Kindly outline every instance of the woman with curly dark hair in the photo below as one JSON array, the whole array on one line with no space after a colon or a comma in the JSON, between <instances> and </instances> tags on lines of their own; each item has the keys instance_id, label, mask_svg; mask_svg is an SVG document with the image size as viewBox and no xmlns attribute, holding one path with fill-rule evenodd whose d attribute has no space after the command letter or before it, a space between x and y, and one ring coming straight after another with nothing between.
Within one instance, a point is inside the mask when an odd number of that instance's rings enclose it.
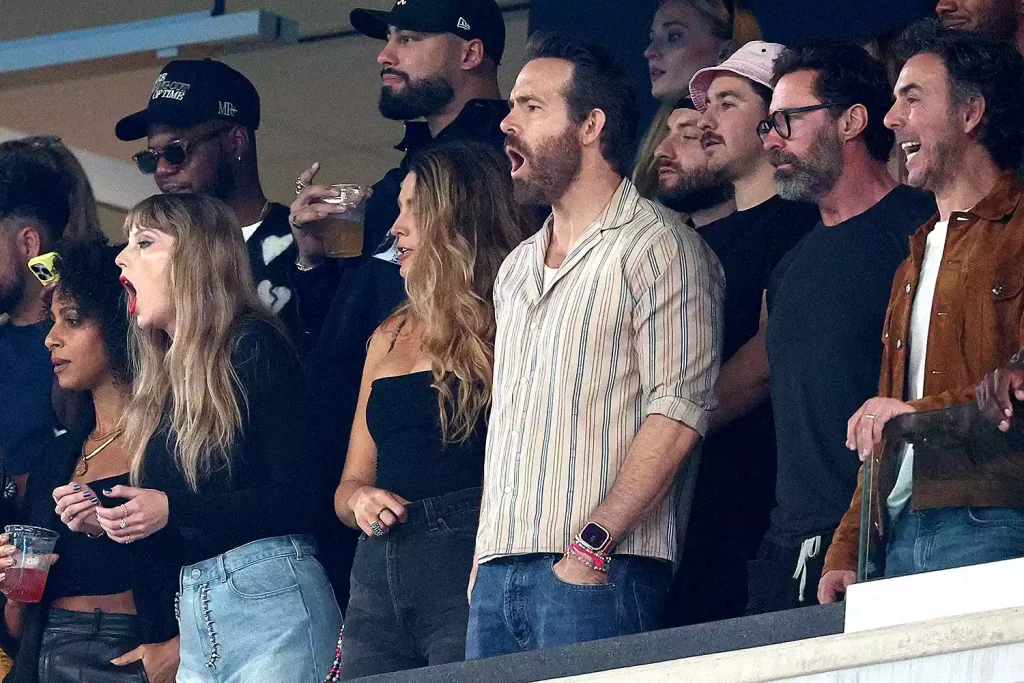
<instances>
[{"instance_id":1,"label":"woman with curly dark hair","mask_svg":"<svg viewBox=\"0 0 1024 683\"><path fill-rule=\"evenodd\" d=\"M45 340L60 387L90 397L82 426L60 434L29 474L26 501L27 524L56 530L60 535L55 551L60 558L51 571L40 603L24 603L7 598L3 612L4 650L16 652L14 669L4 681L19 683L69 683L73 681L173 681L177 665L178 646L173 607L176 572L143 571L132 553L162 554L175 545L155 537L131 548L108 539L97 521L96 508L121 503L108 501L101 491L128 482L128 464L121 423L131 388L132 372L127 349L128 329L127 305L114 258L120 249L97 240L60 246L55 267L59 278L49 297L53 326ZM0 536L0 582L11 565L15 548L6 534Z\"/></svg>"}]
</instances>

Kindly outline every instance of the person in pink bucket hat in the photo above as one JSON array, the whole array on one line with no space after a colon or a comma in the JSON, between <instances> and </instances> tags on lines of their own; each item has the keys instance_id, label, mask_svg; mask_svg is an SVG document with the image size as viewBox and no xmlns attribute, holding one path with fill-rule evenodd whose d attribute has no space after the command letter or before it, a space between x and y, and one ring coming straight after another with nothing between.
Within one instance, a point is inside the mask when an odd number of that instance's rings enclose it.
<instances>
[{"instance_id":1,"label":"person in pink bucket hat","mask_svg":"<svg viewBox=\"0 0 1024 683\"><path fill-rule=\"evenodd\" d=\"M771 90L772 86L773 64L786 47L780 44L761 41L751 41L744 45L719 65L698 70L690 81L689 88L692 99L698 111L704 112L707 107L707 93L712 82L719 76L726 74L737 75Z\"/></svg>"}]
</instances>

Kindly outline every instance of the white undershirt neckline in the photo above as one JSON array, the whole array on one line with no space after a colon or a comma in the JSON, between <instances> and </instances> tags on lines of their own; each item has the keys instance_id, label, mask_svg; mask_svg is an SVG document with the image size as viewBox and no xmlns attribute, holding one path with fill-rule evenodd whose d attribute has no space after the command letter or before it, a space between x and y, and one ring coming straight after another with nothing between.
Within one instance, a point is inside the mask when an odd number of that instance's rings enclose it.
<instances>
[{"instance_id":1,"label":"white undershirt neckline","mask_svg":"<svg viewBox=\"0 0 1024 683\"><path fill-rule=\"evenodd\" d=\"M241 228L243 236L245 242L248 242L249 240L258 229L263 221L261 220L248 226L245 226Z\"/></svg>"}]
</instances>

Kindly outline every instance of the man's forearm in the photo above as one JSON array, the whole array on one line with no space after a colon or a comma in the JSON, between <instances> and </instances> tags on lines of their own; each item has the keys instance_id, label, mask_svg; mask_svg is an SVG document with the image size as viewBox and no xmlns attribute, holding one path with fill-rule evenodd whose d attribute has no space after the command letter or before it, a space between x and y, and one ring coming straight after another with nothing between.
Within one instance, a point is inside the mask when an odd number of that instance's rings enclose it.
<instances>
[{"instance_id":1,"label":"man's forearm","mask_svg":"<svg viewBox=\"0 0 1024 683\"><path fill-rule=\"evenodd\" d=\"M621 541L658 506L673 487L676 475L685 459L699 441L700 435L690 427L662 415L652 414L644 421L616 478L606 497L591 514L590 519L606 528L616 542Z\"/></svg>"},{"instance_id":2,"label":"man's forearm","mask_svg":"<svg viewBox=\"0 0 1024 683\"><path fill-rule=\"evenodd\" d=\"M748 413L765 399L769 393L769 373L763 328L734 354L722 367L716 386L718 406L711 416L710 432L715 432Z\"/></svg>"}]
</instances>

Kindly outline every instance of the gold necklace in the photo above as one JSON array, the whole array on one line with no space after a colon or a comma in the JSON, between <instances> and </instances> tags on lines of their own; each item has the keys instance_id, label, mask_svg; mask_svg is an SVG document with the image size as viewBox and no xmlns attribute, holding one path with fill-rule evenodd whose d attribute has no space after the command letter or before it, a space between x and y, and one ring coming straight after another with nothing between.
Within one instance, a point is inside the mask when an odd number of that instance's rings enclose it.
<instances>
[{"instance_id":1,"label":"gold necklace","mask_svg":"<svg viewBox=\"0 0 1024 683\"><path fill-rule=\"evenodd\" d=\"M97 455L122 434L123 429L117 429L110 437L105 440L102 444L87 455L83 454L82 459L76 467L74 472L76 476L80 477L85 475L88 471L88 461Z\"/></svg>"}]
</instances>

